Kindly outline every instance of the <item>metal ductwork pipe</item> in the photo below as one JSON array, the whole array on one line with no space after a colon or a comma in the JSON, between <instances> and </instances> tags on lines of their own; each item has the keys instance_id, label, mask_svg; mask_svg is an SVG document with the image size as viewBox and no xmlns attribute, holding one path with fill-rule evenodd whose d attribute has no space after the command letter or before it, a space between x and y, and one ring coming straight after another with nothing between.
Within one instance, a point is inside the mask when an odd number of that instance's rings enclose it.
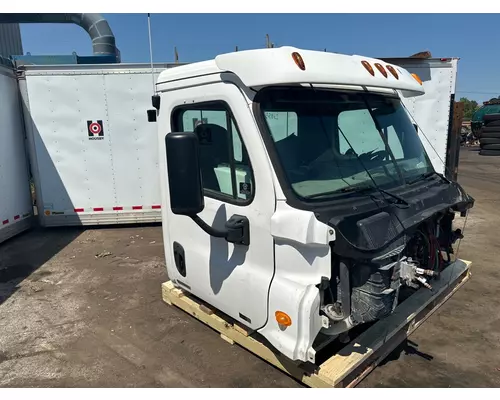
<instances>
[{"instance_id":1,"label":"metal ductwork pipe","mask_svg":"<svg viewBox=\"0 0 500 400\"><path fill-rule=\"evenodd\" d=\"M94 55L111 55L119 58L119 53L115 43L115 38L108 23L100 14L92 13L49 14L14 14L0 13L0 23L73 23L82 27L91 37Z\"/></svg>"}]
</instances>

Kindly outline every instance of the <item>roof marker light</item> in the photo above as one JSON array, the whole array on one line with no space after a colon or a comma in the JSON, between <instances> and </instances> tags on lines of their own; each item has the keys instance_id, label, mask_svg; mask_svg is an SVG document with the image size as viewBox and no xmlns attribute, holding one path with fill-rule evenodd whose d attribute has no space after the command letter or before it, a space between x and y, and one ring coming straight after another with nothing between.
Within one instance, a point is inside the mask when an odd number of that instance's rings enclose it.
<instances>
[{"instance_id":1,"label":"roof marker light","mask_svg":"<svg viewBox=\"0 0 500 400\"><path fill-rule=\"evenodd\" d=\"M305 70L305 64L301 56L298 52L293 52L292 55L292 57L296 64L301 70Z\"/></svg>"},{"instance_id":2,"label":"roof marker light","mask_svg":"<svg viewBox=\"0 0 500 400\"><path fill-rule=\"evenodd\" d=\"M414 79L421 85L423 85L423 83L421 79L416 73L413 73L411 74Z\"/></svg>"},{"instance_id":3,"label":"roof marker light","mask_svg":"<svg viewBox=\"0 0 500 400\"><path fill-rule=\"evenodd\" d=\"M381 64L377 63L374 64L375 66L384 77L387 78L388 76L387 72Z\"/></svg>"},{"instance_id":4,"label":"roof marker light","mask_svg":"<svg viewBox=\"0 0 500 400\"><path fill-rule=\"evenodd\" d=\"M374 72L373 68L372 67L367 61L364 60L360 62L362 63L362 64L369 73L373 76L375 75Z\"/></svg>"},{"instance_id":5,"label":"roof marker light","mask_svg":"<svg viewBox=\"0 0 500 400\"><path fill-rule=\"evenodd\" d=\"M399 80L399 77L395 69L390 65L386 65L386 69L398 80Z\"/></svg>"}]
</instances>

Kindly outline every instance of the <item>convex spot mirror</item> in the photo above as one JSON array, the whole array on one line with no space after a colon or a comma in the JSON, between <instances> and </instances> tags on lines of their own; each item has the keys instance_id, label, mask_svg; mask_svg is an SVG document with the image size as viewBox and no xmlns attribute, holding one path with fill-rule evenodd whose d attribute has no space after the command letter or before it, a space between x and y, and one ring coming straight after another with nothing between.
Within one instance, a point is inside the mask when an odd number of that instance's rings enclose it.
<instances>
[{"instance_id":1,"label":"convex spot mirror","mask_svg":"<svg viewBox=\"0 0 500 400\"><path fill-rule=\"evenodd\" d=\"M148 122L156 122L157 120L157 110L155 109L148 109L147 112Z\"/></svg>"}]
</instances>

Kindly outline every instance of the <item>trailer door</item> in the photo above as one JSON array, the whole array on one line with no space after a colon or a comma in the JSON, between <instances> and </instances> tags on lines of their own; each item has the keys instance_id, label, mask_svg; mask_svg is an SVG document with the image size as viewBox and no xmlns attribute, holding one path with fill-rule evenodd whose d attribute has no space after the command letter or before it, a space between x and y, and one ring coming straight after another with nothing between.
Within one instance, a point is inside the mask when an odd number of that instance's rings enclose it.
<instances>
[{"instance_id":1,"label":"trailer door","mask_svg":"<svg viewBox=\"0 0 500 400\"><path fill-rule=\"evenodd\" d=\"M458 58L431 59L403 58L397 59L385 59L386 61L400 66L412 73L416 73L422 80L425 91L424 95L408 98L402 98L403 103L419 126L419 136L427 152L436 171L453 178L453 171L455 171L458 160L456 156L456 144L452 137L452 126Z\"/></svg>"},{"instance_id":2,"label":"trailer door","mask_svg":"<svg viewBox=\"0 0 500 400\"><path fill-rule=\"evenodd\" d=\"M14 71L0 66L0 191L0 243L5 240L30 227L30 217L32 213L32 206L29 182L28 166L24 142L24 129L22 123L22 112L18 87Z\"/></svg>"}]
</instances>

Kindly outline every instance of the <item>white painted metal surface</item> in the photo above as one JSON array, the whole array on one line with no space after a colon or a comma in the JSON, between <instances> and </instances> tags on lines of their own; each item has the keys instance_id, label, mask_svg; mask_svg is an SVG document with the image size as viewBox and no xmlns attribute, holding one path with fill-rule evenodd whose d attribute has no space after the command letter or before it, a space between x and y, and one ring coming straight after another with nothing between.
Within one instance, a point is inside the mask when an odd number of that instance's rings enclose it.
<instances>
[{"instance_id":1,"label":"white painted metal surface","mask_svg":"<svg viewBox=\"0 0 500 400\"><path fill-rule=\"evenodd\" d=\"M14 72L6 68L0 67L0 191L0 243L30 227L32 211L27 159L25 150L24 131L22 123L21 104Z\"/></svg>"},{"instance_id":2,"label":"white painted metal surface","mask_svg":"<svg viewBox=\"0 0 500 400\"><path fill-rule=\"evenodd\" d=\"M404 90L415 95L423 94L424 90L409 73L402 68L392 66L398 70L398 80L390 74L385 78L376 68L374 64L388 65L384 61L367 57L345 55L299 49L285 46L279 48L254 50L230 53L217 56L214 61L207 61L190 65L174 70L163 71L158 80L160 84L193 77L226 72L235 73L246 87L259 87L269 85L311 83L328 84L353 85ZM293 52L298 52L304 61L305 69L299 69L292 57ZM373 77L362 64L362 60L370 63L374 71Z\"/></svg>"},{"instance_id":3,"label":"white painted metal surface","mask_svg":"<svg viewBox=\"0 0 500 400\"><path fill-rule=\"evenodd\" d=\"M146 110L151 108L151 70L144 65L111 65L107 66L32 66L26 67L25 77L20 83L27 112L25 116L37 193L37 201L41 223L45 226L137 223L161 221L161 201L158 180L158 161L156 125L147 121ZM155 79L158 73L167 66L155 66Z\"/></svg>"},{"instance_id":4,"label":"white painted metal surface","mask_svg":"<svg viewBox=\"0 0 500 400\"><path fill-rule=\"evenodd\" d=\"M312 345L318 333L322 327L322 321L319 314L320 296L317 284L324 277L329 279L331 275L331 249L329 243L335 240L335 231L317 220L313 212L295 209L291 207L284 201L277 201L276 209L271 220L271 231L275 244L275 263L276 267L269 295L269 310L280 310L285 312L291 317L293 324L285 330L280 329L272 313L267 324L260 332L279 350L289 358L315 362L315 351Z\"/></svg>"},{"instance_id":5,"label":"white painted metal surface","mask_svg":"<svg viewBox=\"0 0 500 400\"><path fill-rule=\"evenodd\" d=\"M248 109L248 100L234 84L218 83L188 88L172 93L163 94L161 98L162 103L160 117L158 124L158 140L163 213L163 233L167 268L170 279L244 324L256 329L260 328L266 324L268 315L268 293L274 271L274 244L269 225L275 208L275 198L272 180L272 169L252 115ZM216 101L225 101L230 107L251 160L253 173L256 182L255 195L251 203L247 205L236 204L205 196L205 209L198 215L209 225L221 229L226 221L234 214L246 216L252 221L250 227L250 246L233 245L222 238L216 238L208 235L188 217L173 214L170 208L169 193L165 152L165 135L172 131L170 115L175 107L186 104ZM187 273L184 278L176 267L173 251L173 243L180 243L184 248Z\"/></svg>"},{"instance_id":6,"label":"white painted metal surface","mask_svg":"<svg viewBox=\"0 0 500 400\"><path fill-rule=\"evenodd\" d=\"M402 99L410 114L415 120L419 127L419 136L437 172L444 174L450 125L450 116L452 101L455 91L458 59L417 59L405 58L392 61L406 69L411 73L415 73L422 79L425 90L425 94L421 96Z\"/></svg>"}]
</instances>

